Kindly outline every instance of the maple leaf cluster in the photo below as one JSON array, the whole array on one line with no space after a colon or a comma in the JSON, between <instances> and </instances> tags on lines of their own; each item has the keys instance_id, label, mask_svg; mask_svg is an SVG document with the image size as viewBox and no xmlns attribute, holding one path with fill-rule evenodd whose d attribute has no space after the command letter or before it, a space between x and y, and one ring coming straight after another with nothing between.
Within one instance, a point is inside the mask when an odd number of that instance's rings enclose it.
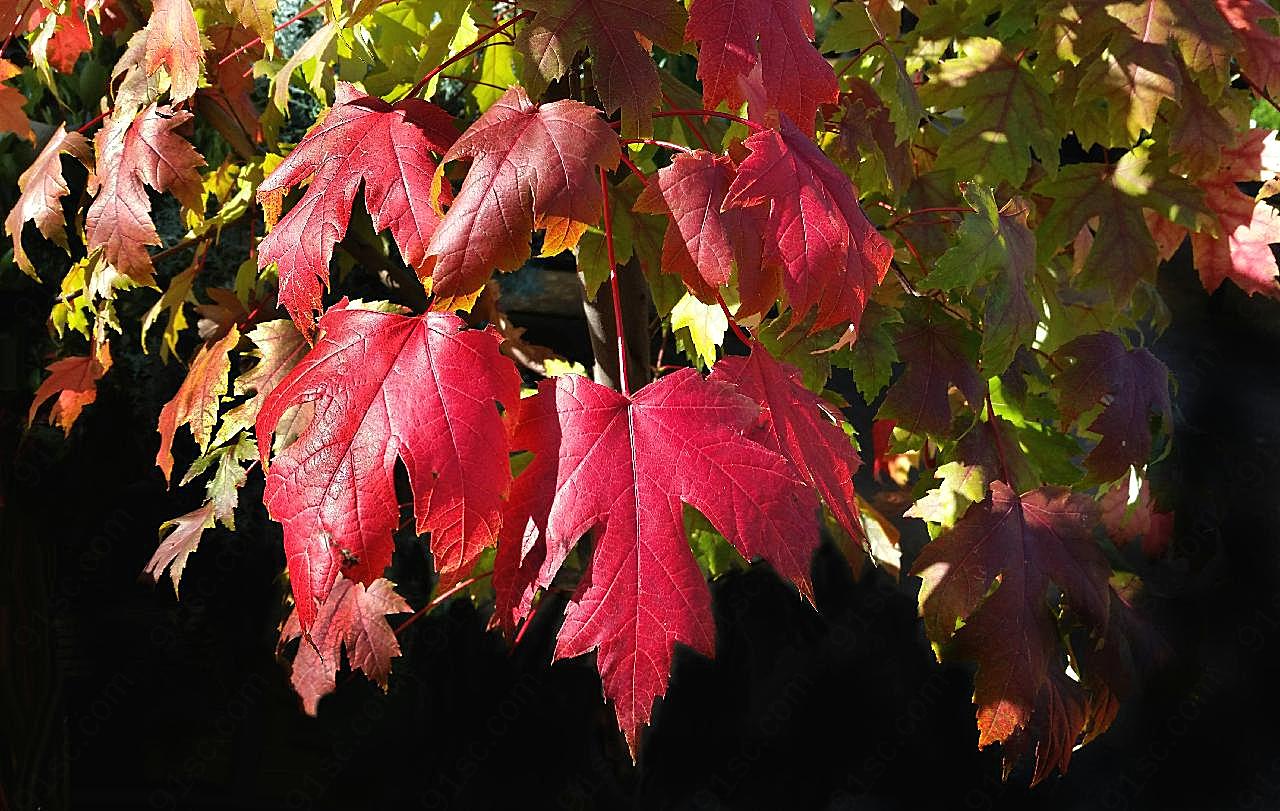
<instances>
[{"instance_id":1,"label":"maple leaf cluster","mask_svg":"<svg viewBox=\"0 0 1280 811\"><path fill-rule=\"evenodd\" d=\"M1141 582L1124 570L1131 546L1158 557L1173 532L1149 476L1174 420L1167 369L1146 346L1168 319L1155 282L1157 268L1186 242L1204 286L1279 299L1280 140L1258 120L1280 121L1280 15L1263 0L1057 0L1042 4L745 1L551 0L485 4L407 0L322 8L326 21L287 55L274 42L275 0L155 0L135 22L106 0L0 6L0 31L16 44L0 56L0 137L27 157L5 225L15 265L36 282L58 284L50 322L62 348L30 407L69 434L121 349L120 297L159 294L141 322L142 349L186 362L184 380L157 416L158 466L168 482L180 457L193 456L177 486L204 480L203 506L165 523L147 573L179 583L190 556L214 527L234 528L242 487L260 471L267 513L281 525L293 606L280 640L296 644L291 679L310 713L333 688L342 657L386 688L399 646L387 616L412 611L389 578L397 532L427 536L440 599L490 579L493 624L516 639L557 580L573 586L556 644L557 659L594 653L605 692L632 753L670 679L675 644L715 654L708 575L761 558L813 603L809 561L825 532L859 569L868 555L897 578L897 521L925 520L933 541L907 554L927 634L940 656L973 660L979 745L1002 744L1006 771L1028 754L1039 782L1110 724L1155 641L1140 614ZM687 366L620 370L620 391L575 372L549 348L530 346L501 304L495 272L528 272L534 254L574 257L586 306L612 308L623 358L627 318L656 323L652 338L683 353ZM861 458L830 379L842 369L877 416L868 451L878 498L854 493ZM107 93L76 121L61 123L79 59L115 58ZM234 275L205 267L213 244L244 240ZM34 249L27 223L73 257L60 265ZM304 131L296 120L302 95L324 108ZM344 298L381 283L394 303ZM641 301L623 302L621 274L646 291Z\"/></svg>"}]
</instances>

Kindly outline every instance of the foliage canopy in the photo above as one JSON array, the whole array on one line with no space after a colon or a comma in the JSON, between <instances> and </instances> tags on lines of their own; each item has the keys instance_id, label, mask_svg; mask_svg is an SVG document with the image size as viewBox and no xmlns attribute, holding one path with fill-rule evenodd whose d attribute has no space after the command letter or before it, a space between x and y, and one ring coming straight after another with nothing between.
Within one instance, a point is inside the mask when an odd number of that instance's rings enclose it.
<instances>
[{"instance_id":1,"label":"foliage canopy","mask_svg":"<svg viewBox=\"0 0 1280 811\"><path fill-rule=\"evenodd\" d=\"M1156 556L1171 532L1146 483L1172 425L1168 370L1144 346L1168 321L1154 275L1187 240L1203 284L1279 299L1280 143L1274 130L1280 87L1280 15L1264 0L735 0L331 0L292 15L273 0L0 0L0 137L13 180L5 261L57 296L48 318L57 351L29 411L69 433L129 335L187 373L158 416L158 467L184 487L203 480L205 504L166 523L148 574L178 582L207 529L233 525L248 477L265 475L265 507L282 528L293 609L280 635L297 643L291 678L309 712L333 689L342 657L385 687L400 647L387 617L413 610L387 578L397 531L428 536L439 600L464 589L493 607L493 624L515 639L555 581L572 585L555 656L595 653L605 692L634 757L655 701L666 692L676 642L713 656L715 640L706 576L762 558L810 600L809 561L825 527L860 571L866 555L894 579L903 556L894 522L923 520L933 541L908 553L926 630L939 657L974 661L979 745L1002 744L1006 771L1023 756L1034 758L1033 782L1067 766L1074 747L1102 733L1161 645L1138 608L1143 584L1128 571L1134 539ZM603 315L594 381L551 349L529 343L501 306L502 274L573 262L586 308ZM853 491L860 453L829 379L843 368L878 418L867 448L879 484L907 494L889 518ZM650 327L655 341L673 338L684 363L636 364L626 344ZM213 247L230 243L237 267L205 267ZM306 40L276 43L304 17L312 23ZM384 302L354 298L382 286Z\"/></svg>"}]
</instances>

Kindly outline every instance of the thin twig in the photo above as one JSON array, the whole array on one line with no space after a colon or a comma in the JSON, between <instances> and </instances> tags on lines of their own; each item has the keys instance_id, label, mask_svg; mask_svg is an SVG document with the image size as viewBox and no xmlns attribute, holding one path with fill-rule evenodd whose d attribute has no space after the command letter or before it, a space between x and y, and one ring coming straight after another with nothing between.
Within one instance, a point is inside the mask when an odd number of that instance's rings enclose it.
<instances>
[{"instance_id":1,"label":"thin twig","mask_svg":"<svg viewBox=\"0 0 1280 811\"><path fill-rule=\"evenodd\" d=\"M681 117L692 116L715 117L742 124L753 132L759 132L766 131L766 127L738 116L723 112L703 109L687 110L660 111L652 113L653 117Z\"/></svg>"},{"instance_id":2,"label":"thin twig","mask_svg":"<svg viewBox=\"0 0 1280 811\"><path fill-rule=\"evenodd\" d=\"M989 386L986 395L986 408L988 417L995 443L1003 477L1005 484L1012 488L1016 486L1010 477L1006 456L991 398Z\"/></svg>"},{"instance_id":3,"label":"thin twig","mask_svg":"<svg viewBox=\"0 0 1280 811\"><path fill-rule=\"evenodd\" d=\"M1270 104L1276 110L1280 111L1280 104L1270 96L1266 89L1258 85L1249 77L1241 73L1241 77L1258 96Z\"/></svg>"},{"instance_id":4,"label":"thin twig","mask_svg":"<svg viewBox=\"0 0 1280 811\"><path fill-rule=\"evenodd\" d=\"M702 148L710 152L714 152L709 143L691 118L685 115L681 114L679 116L681 120L692 133L699 142ZM667 94L663 92L662 97L665 104L674 109L678 107Z\"/></svg>"},{"instance_id":5,"label":"thin twig","mask_svg":"<svg viewBox=\"0 0 1280 811\"><path fill-rule=\"evenodd\" d=\"M493 572L487 572L461 581L445 592L436 597L396 627L393 631L397 636L423 616L430 612L454 595L479 581L491 576Z\"/></svg>"},{"instance_id":6,"label":"thin twig","mask_svg":"<svg viewBox=\"0 0 1280 811\"><path fill-rule=\"evenodd\" d=\"M900 224L906 220L916 216L928 213L955 213L966 214L973 213L973 209L966 206L935 206L911 210L896 217L885 226L888 228L895 228Z\"/></svg>"},{"instance_id":7,"label":"thin twig","mask_svg":"<svg viewBox=\"0 0 1280 811\"><path fill-rule=\"evenodd\" d=\"M212 239L214 235L213 230L182 241L168 248L162 250L150 256L152 263L160 261L184 250L194 247L207 240Z\"/></svg>"},{"instance_id":8,"label":"thin twig","mask_svg":"<svg viewBox=\"0 0 1280 811\"><path fill-rule=\"evenodd\" d=\"M626 347L621 305L621 297L617 270L607 176L605 171L602 167L599 172L603 203L604 231L610 270L610 284L614 316L619 368L619 385L624 396L630 397L627 364L628 357Z\"/></svg>"},{"instance_id":9,"label":"thin twig","mask_svg":"<svg viewBox=\"0 0 1280 811\"><path fill-rule=\"evenodd\" d=\"M905 246L916 262L926 274L930 271L919 251L910 239L904 235L899 227L895 226L892 229L902 240ZM918 293L913 293L913 295L918 295Z\"/></svg>"},{"instance_id":10,"label":"thin twig","mask_svg":"<svg viewBox=\"0 0 1280 811\"><path fill-rule=\"evenodd\" d=\"M18 14L13 25L0 46L0 58L2 56L21 26L34 1L35 0L28 0L21 10Z\"/></svg>"},{"instance_id":11,"label":"thin twig","mask_svg":"<svg viewBox=\"0 0 1280 811\"><path fill-rule=\"evenodd\" d=\"M278 32L327 5L327 0L321 1L299 12L289 19L274 27L274 31ZM220 59L216 66L221 67L244 52L263 42L263 38L258 36L243 44Z\"/></svg>"},{"instance_id":12,"label":"thin twig","mask_svg":"<svg viewBox=\"0 0 1280 811\"><path fill-rule=\"evenodd\" d=\"M1031 347L1032 351L1043 358L1058 372L1062 372L1063 368L1053 355L1037 347Z\"/></svg>"},{"instance_id":13,"label":"thin twig","mask_svg":"<svg viewBox=\"0 0 1280 811\"><path fill-rule=\"evenodd\" d=\"M920 293L909 280L899 266L896 261L891 266L894 273L900 284L903 288L904 292L914 297L919 297Z\"/></svg>"},{"instance_id":14,"label":"thin twig","mask_svg":"<svg viewBox=\"0 0 1280 811\"><path fill-rule=\"evenodd\" d=\"M458 82L464 84L487 87L505 92L508 88L492 83L474 79L468 77L454 76L444 76L443 78Z\"/></svg>"},{"instance_id":15,"label":"thin twig","mask_svg":"<svg viewBox=\"0 0 1280 811\"><path fill-rule=\"evenodd\" d=\"M624 153L620 155L620 159L628 168L643 184L647 184L648 178L646 174Z\"/></svg>"},{"instance_id":16,"label":"thin twig","mask_svg":"<svg viewBox=\"0 0 1280 811\"><path fill-rule=\"evenodd\" d=\"M404 98L414 97L437 75L451 65L475 53L488 40L502 32L518 22L530 16L531 12L526 11L519 14L501 25L478 37L472 44L446 60L429 72L411 88Z\"/></svg>"},{"instance_id":17,"label":"thin twig","mask_svg":"<svg viewBox=\"0 0 1280 811\"><path fill-rule=\"evenodd\" d=\"M745 345L749 347L753 344L751 338L737 321L735 317L729 309L727 304L719 290L716 290L716 296L717 302L733 330L739 339Z\"/></svg>"},{"instance_id":18,"label":"thin twig","mask_svg":"<svg viewBox=\"0 0 1280 811\"><path fill-rule=\"evenodd\" d=\"M108 109L86 122L76 129L76 132L83 134L88 130L111 114L112 110Z\"/></svg>"},{"instance_id":19,"label":"thin twig","mask_svg":"<svg viewBox=\"0 0 1280 811\"><path fill-rule=\"evenodd\" d=\"M518 646L531 625L534 617L530 616L525 619L511 644L510 648L508 651L508 656L514 653L517 646ZM544 602L540 600L539 606ZM537 608L536 606L533 611L536 612Z\"/></svg>"},{"instance_id":20,"label":"thin twig","mask_svg":"<svg viewBox=\"0 0 1280 811\"><path fill-rule=\"evenodd\" d=\"M626 138L619 141L624 144L643 144L652 145L688 154L692 154L694 150L684 145L662 140L650 138Z\"/></svg>"},{"instance_id":21,"label":"thin twig","mask_svg":"<svg viewBox=\"0 0 1280 811\"><path fill-rule=\"evenodd\" d=\"M855 55L847 60L835 73L837 79L841 78L864 56L873 48L877 46L882 47L891 58L897 57L888 46L886 42L884 33L868 12L868 19L877 35L877 39L858 51Z\"/></svg>"}]
</instances>

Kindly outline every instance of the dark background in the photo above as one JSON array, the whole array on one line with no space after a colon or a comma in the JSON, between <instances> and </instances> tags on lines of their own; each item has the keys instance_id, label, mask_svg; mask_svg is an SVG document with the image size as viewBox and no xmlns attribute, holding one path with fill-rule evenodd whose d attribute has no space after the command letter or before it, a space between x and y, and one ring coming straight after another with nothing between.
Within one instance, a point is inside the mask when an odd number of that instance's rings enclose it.
<instances>
[{"instance_id":1,"label":"dark background","mask_svg":"<svg viewBox=\"0 0 1280 811\"><path fill-rule=\"evenodd\" d=\"M763 566L713 583L719 637L715 662L681 651L637 767L631 765L589 658L549 665L557 613L549 606L513 653L465 599L443 606L405 632L387 696L360 677L343 683L314 719L302 715L274 649L283 591L279 530L254 509L240 510L240 532L211 531L190 561L177 602L168 584L139 583L138 574L156 546L158 523L197 505L199 492L167 492L155 466L155 414L178 382L176 365L120 361L68 441L49 428L23 429L39 351L25 343L42 331L48 303L41 295L5 294L0 317L0 425L3 501L0 516L0 698L4 791L12 807L133 808L603 807L888 809L893 808L1280 808L1280 672L1275 655L1280 639L1280 304L1244 296L1228 283L1210 298L1181 254L1160 276L1173 325L1153 347L1177 378L1173 453L1154 471L1157 493L1177 514L1176 539L1168 558L1141 571L1152 598L1147 610L1173 652L1172 659L1121 712L1112 730L1074 755L1069 772L1028 791L1026 766L1001 783L998 749L977 752L969 671L935 663L916 617L913 581L898 585L878 571L855 583L836 551L825 546L815 563L816 614ZM396 575L413 605L425 604L429 580L419 552L406 540ZM533 322L532 334L558 346L586 343L581 322ZM862 437L870 437L868 413L852 414ZM261 498L251 483L241 503Z\"/></svg>"}]
</instances>

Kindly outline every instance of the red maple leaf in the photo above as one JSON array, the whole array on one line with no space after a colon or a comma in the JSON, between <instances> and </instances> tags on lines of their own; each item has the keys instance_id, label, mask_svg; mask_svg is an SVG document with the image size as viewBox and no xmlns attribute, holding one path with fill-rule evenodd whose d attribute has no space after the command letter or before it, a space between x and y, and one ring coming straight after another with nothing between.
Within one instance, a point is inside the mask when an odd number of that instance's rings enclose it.
<instances>
[{"instance_id":1,"label":"red maple leaf","mask_svg":"<svg viewBox=\"0 0 1280 811\"><path fill-rule=\"evenodd\" d=\"M1120 701L1130 697L1137 691L1142 676L1163 664L1170 652L1168 644L1136 608L1135 602L1142 584L1135 576L1121 579L1120 588L1113 586L1110 593L1110 612L1105 633L1100 640L1087 637L1084 633L1077 632L1072 640L1084 685L1088 689L1087 718L1083 744L1089 743L1108 728L1117 715Z\"/></svg>"},{"instance_id":2,"label":"red maple leaf","mask_svg":"<svg viewBox=\"0 0 1280 811\"><path fill-rule=\"evenodd\" d=\"M768 204L769 214L765 227L766 261L780 263L788 300L798 319L816 310L811 332L840 324L857 325L872 290L883 280L892 258L892 246L869 222L857 204L856 193L847 175L834 165L814 143L784 117L780 130L766 130L753 134L744 142L751 154L741 163L721 208L728 209Z\"/></svg>"},{"instance_id":3,"label":"red maple leaf","mask_svg":"<svg viewBox=\"0 0 1280 811\"><path fill-rule=\"evenodd\" d=\"M1245 76L1255 85L1265 90L1274 97L1280 94L1280 38L1262 25L1262 21L1280 17L1280 13L1264 0L1215 0L1216 7L1236 34L1240 48L1235 55Z\"/></svg>"},{"instance_id":4,"label":"red maple leaf","mask_svg":"<svg viewBox=\"0 0 1280 811\"><path fill-rule=\"evenodd\" d=\"M816 542L816 500L785 458L749 437L758 429L759 407L729 384L707 380L688 368L661 379L629 397L576 375L543 382L538 395L524 404L513 445L534 450L534 460L519 479L504 518L533 582L521 583L519 573L510 576L507 606L519 608L527 588L547 584L576 540L590 530L595 540L591 561L569 605L557 642L556 659L577 656L595 649L603 686L634 756L655 700L666 691L676 641L709 656L715 652L709 590L685 538L681 504L697 508L747 558L762 556L808 594L808 556Z\"/></svg>"},{"instance_id":5,"label":"red maple leaf","mask_svg":"<svg viewBox=\"0 0 1280 811\"><path fill-rule=\"evenodd\" d=\"M59 125L37 157L18 179L19 195L14 206L5 219L5 230L12 237L15 262L28 274L35 277L36 271L22 245L21 237L23 226L28 221L33 222L45 237L66 248L65 218L61 200L70 191L62 172L61 157L64 153L86 164L90 163L89 144L86 138L77 132L65 130L65 125Z\"/></svg>"},{"instance_id":6,"label":"red maple leaf","mask_svg":"<svg viewBox=\"0 0 1280 811\"><path fill-rule=\"evenodd\" d=\"M513 451L535 451L533 458L512 484L508 498L503 506L501 530L493 568L494 608L491 624L511 635L530 614L538 589L549 585L577 541L577 537L549 539L546 533L547 521L553 501L559 461L560 416L556 406L556 395L553 389L551 394L525 398L520 401L510 433ZM543 382L543 388L551 389L550 382Z\"/></svg>"},{"instance_id":7,"label":"red maple leaf","mask_svg":"<svg viewBox=\"0 0 1280 811\"><path fill-rule=\"evenodd\" d=\"M875 419L872 425L872 457L873 475L877 481L884 481L886 477L892 475L891 471L896 467L902 455L890 451L890 445L896 423L890 419Z\"/></svg>"},{"instance_id":8,"label":"red maple leaf","mask_svg":"<svg viewBox=\"0 0 1280 811\"><path fill-rule=\"evenodd\" d=\"M1205 289L1212 292L1229 278L1248 294L1258 293L1280 299L1280 270L1271 246L1280 242L1280 211L1263 200L1253 198L1240 191L1236 182L1272 181L1280 174L1280 141L1273 130L1253 129L1242 132L1233 148L1223 151L1218 173L1199 182L1205 193L1205 204L1217 221L1219 234L1203 232L1192 234L1191 239L1195 264Z\"/></svg>"},{"instance_id":9,"label":"red maple leaf","mask_svg":"<svg viewBox=\"0 0 1280 811\"><path fill-rule=\"evenodd\" d=\"M800 371L775 359L762 346L755 344L748 357L726 356L716 363L709 378L734 384L760 405L765 428L763 444L779 451L794 465L801 478L819 493L828 509L849 536L856 539L864 537L852 478L861 463L851 436L845 432L845 421L839 411L803 386ZM813 548L801 549L806 567Z\"/></svg>"},{"instance_id":10,"label":"red maple leaf","mask_svg":"<svg viewBox=\"0 0 1280 811\"><path fill-rule=\"evenodd\" d=\"M196 510L162 523L159 528L161 540L156 551L146 565L143 573L156 583L167 569L176 594L180 596L179 590L181 579L190 555L195 552L206 530L215 525L215 505L211 499Z\"/></svg>"},{"instance_id":11,"label":"red maple leaf","mask_svg":"<svg viewBox=\"0 0 1280 811\"><path fill-rule=\"evenodd\" d=\"M493 269L516 270L529 257L529 240L534 229L553 228L561 233L557 248L571 248L586 227L601 217L603 198L597 173L599 168L612 169L618 164L619 148L616 136L596 109L569 99L542 105L532 103L521 87L513 86L461 135L441 160L434 187L442 195L443 164L469 157L474 159L462 186L427 248L427 267L432 279L432 290L438 297L460 301L474 299Z\"/></svg>"},{"instance_id":12,"label":"red maple leaf","mask_svg":"<svg viewBox=\"0 0 1280 811\"><path fill-rule=\"evenodd\" d=\"M1111 481L1125 474L1132 465L1142 466L1149 460L1152 446L1152 418L1159 418L1164 431L1173 427L1168 385L1168 368L1145 348L1129 350L1115 333L1095 333L1074 338L1053 355L1061 370L1055 379L1060 392L1060 408L1064 419L1069 425L1100 404L1103 409L1087 428L1101 435L1101 439L1085 458L1085 466L1096 481Z\"/></svg>"},{"instance_id":13,"label":"red maple leaf","mask_svg":"<svg viewBox=\"0 0 1280 811\"><path fill-rule=\"evenodd\" d=\"M281 631L281 644L298 637L303 637L292 665L291 682L302 701L304 709L309 715L316 715L319 699L335 690L335 678L343 649L352 668L360 670L386 690L392 659L401 654L394 631L386 620L387 615L410 612L411 608L394 590L394 584L381 577L367 585L338 576L306 634L297 609L290 616Z\"/></svg>"},{"instance_id":14,"label":"red maple leaf","mask_svg":"<svg viewBox=\"0 0 1280 811\"><path fill-rule=\"evenodd\" d=\"M723 100L732 108L740 107L745 97L741 82L758 67L769 107L785 114L809 130L813 130L816 111L820 105L837 101L838 86L834 70L813 45L814 27L812 12L808 3L795 0L696 0L692 5L685 35L686 41L699 41L698 77L703 83L704 106L712 110Z\"/></svg>"},{"instance_id":15,"label":"red maple leaf","mask_svg":"<svg viewBox=\"0 0 1280 811\"><path fill-rule=\"evenodd\" d=\"M1137 493L1131 493L1129 481L1123 480L1118 485L1103 493L1099 501L1101 512L1101 520L1109 535L1118 546L1128 544L1141 539L1141 548L1146 557L1154 559L1163 556L1172 540L1174 525L1174 513L1160 510L1150 492L1149 480L1143 479Z\"/></svg>"},{"instance_id":16,"label":"red maple leaf","mask_svg":"<svg viewBox=\"0 0 1280 811\"><path fill-rule=\"evenodd\" d=\"M10 0L0 1L0 30L7 32L11 30L17 30L34 10L31 6L39 4L25 4Z\"/></svg>"},{"instance_id":17,"label":"red maple leaf","mask_svg":"<svg viewBox=\"0 0 1280 811\"><path fill-rule=\"evenodd\" d=\"M363 182L365 203L377 230L390 229L406 263L421 268L427 243L439 225L440 216L429 200L432 177L437 168L431 154L445 152L457 136L450 116L441 109L420 99L406 99L394 105L366 95L350 84L339 82L334 105L258 189L258 197L272 221L286 190L310 178L308 190L262 241L259 252L260 267L276 262L279 273L279 301L307 333L314 327L314 311L319 310L334 246L346 234L355 197Z\"/></svg>"},{"instance_id":18,"label":"red maple leaf","mask_svg":"<svg viewBox=\"0 0 1280 811\"><path fill-rule=\"evenodd\" d=\"M92 43L86 19L85 0L70 0L64 13L55 13L37 3L32 3L28 18L28 30L35 31L51 16L56 17L54 31L44 46L44 52L50 66L62 74L72 74L79 56L90 50Z\"/></svg>"},{"instance_id":19,"label":"red maple leaf","mask_svg":"<svg viewBox=\"0 0 1280 811\"><path fill-rule=\"evenodd\" d=\"M648 52L652 41L672 53L680 50L685 17L681 4L672 0L530 0L520 5L536 14L519 34L519 42L528 55L527 64L540 80L551 81L560 78L574 67L574 57L585 48L590 50L594 83L604 109L610 113L621 110L621 130L625 136L646 136L652 134L651 112L661 98L659 74Z\"/></svg>"},{"instance_id":20,"label":"red maple leaf","mask_svg":"<svg viewBox=\"0 0 1280 811\"><path fill-rule=\"evenodd\" d=\"M984 401L986 387L974 364L976 341L963 324L934 305L921 305L916 315L895 339L898 357L905 363L905 370L889 389L878 415L881 420L893 419L895 426L913 434L925 432L944 436L951 428L952 410L949 393L952 386L958 388L972 408L978 408Z\"/></svg>"},{"instance_id":21,"label":"red maple leaf","mask_svg":"<svg viewBox=\"0 0 1280 811\"><path fill-rule=\"evenodd\" d=\"M663 271L679 275L694 294L707 303L714 303L719 287L729 283L732 272L736 267L742 285L750 291L751 282L762 273L762 246L761 235L768 210L764 205L722 210L725 198L736 173L731 159L698 149L691 154L680 153L649 180L634 206L636 212L668 215L671 223L664 236L661 264ZM767 309L777 292L772 290L768 301L746 303L739 315Z\"/></svg>"},{"instance_id":22,"label":"red maple leaf","mask_svg":"<svg viewBox=\"0 0 1280 811\"><path fill-rule=\"evenodd\" d=\"M457 316L435 313L411 317L338 306L320 318L321 337L313 349L267 397L257 418L256 433L263 458L269 453L271 433L289 407L309 401L315 415L296 441L272 460L263 497L271 516L283 524L287 560L302 626L309 628L340 570L345 578L368 584L379 578L390 561L400 511L394 486L397 456L408 471L419 535L429 531L436 569L444 574L467 568L481 551L496 542L502 502L511 481L505 427L495 402L511 408L519 400L519 377L512 362L499 353L499 337L492 331L468 330Z\"/></svg>"},{"instance_id":23,"label":"red maple leaf","mask_svg":"<svg viewBox=\"0 0 1280 811\"><path fill-rule=\"evenodd\" d=\"M143 66L147 75L152 76L163 67L170 78L170 99L175 103L188 98L196 92L203 71L204 55L204 43L190 0L155 0L144 34Z\"/></svg>"},{"instance_id":24,"label":"red maple leaf","mask_svg":"<svg viewBox=\"0 0 1280 811\"><path fill-rule=\"evenodd\" d=\"M34 143L36 142L35 134L31 128L31 123L23 108L27 100L19 90L3 83L21 73L21 68L0 57L0 134L11 132Z\"/></svg>"},{"instance_id":25,"label":"red maple leaf","mask_svg":"<svg viewBox=\"0 0 1280 811\"><path fill-rule=\"evenodd\" d=\"M1056 767L1064 771L1086 719L1083 699L1076 684L1063 675L1066 663L1049 594L1051 584L1060 590L1068 606L1097 634L1105 633L1109 611L1109 564L1090 534L1098 519L1095 503L1061 488L1042 488L1019 496L1003 482L995 481L988 499L971 507L954 527L924 547L910 573L924 580L919 600L929 638L939 645L954 641L961 655L978 663L974 692L980 748L995 742L1004 743L1006 770L1033 746L1037 757L1035 783Z\"/></svg>"},{"instance_id":26,"label":"red maple leaf","mask_svg":"<svg viewBox=\"0 0 1280 811\"><path fill-rule=\"evenodd\" d=\"M90 355L68 357L54 362L46 368L51 375L42 382L36 392L28 412L28 425L32 424L41 406L52 397L57 396L49 415L49 423L58 425L67 434L85 406L92 404L97 397L97 383L111 366L111 358L107 347L104 345Z\"/></svg>"},{"instance_id":27,"label":"red maple leaf","mask_svg":"<svg viewBox=\"0 0 1280 811\"><path fill-rule=\"evenodd\" d=\"M255 144L262 141L262 129L259 119L261 112L253 101L254 81L251 66L265 55L262 42L255 42L251 30L239 25L216 25L209 28L206 33L214 46L211 56L210 86L199 89L196 96L199 113L227 140L228 144L242 157L256 153Z\"/></svg>"},{"instance_id":28,"label":"red maple leaf","mask_svg":"<svg viewBox=\"0 0 1280 811\"><path fill-rule=\"evenodd\" d=\"M205 164L204 159L176 130L194 117L190 112L151 104L121 131L117 126L104 126L95 137L96 173L91 179L89 190L98 192L85 217L89 251L103 247L105 262L137 281L149 284L153 268L146 246L162 244L150 216L151 206L144 184L162 192L170 192L186 206L203 214L204 189L197 169Z\"/></svg>"}]
</instances>

